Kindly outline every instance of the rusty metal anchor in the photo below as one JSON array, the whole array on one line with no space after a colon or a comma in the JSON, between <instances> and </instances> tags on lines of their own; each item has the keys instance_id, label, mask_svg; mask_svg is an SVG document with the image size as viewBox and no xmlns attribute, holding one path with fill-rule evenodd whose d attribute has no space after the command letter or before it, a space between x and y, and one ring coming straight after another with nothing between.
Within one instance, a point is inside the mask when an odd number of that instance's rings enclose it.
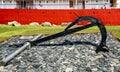
<instances>
[{"instance_id":1,"label":"rusty metal anchor","mask_svg":"<svg viewBox=\"0 0 120 72\"><path fill-rule=\"evenodd\" d=\"M37 45L35 44L39 43L53 39L63 36L74 33L75 32L83 30L93 26L98 26L99 30L100 28L101 36L101 41L99 45L97 47L95 51L97 52L95 53L101 52L99 51L108 52L108 49L106 49L106 42L107 34L106 29L102 22L96 18L89 16L85 16L79 17L78 15L78 18L74 20L71 24L70 23L66 29L65 27L65 30L61 32L54 34L43 38L39 38L42 36L40 35L39 35L33 39L28 41L21 47L16 51L10 55L2 59L2 61L0 61L0 65L5 65L18 54L24 50L26 48L31 45L32 46ZM82 21L83 21L86 20L90 21L90 24L85 24L87 25L79 26L74 28L70 28L73 26L78 23Z\"/></svg>"}]
</instances>

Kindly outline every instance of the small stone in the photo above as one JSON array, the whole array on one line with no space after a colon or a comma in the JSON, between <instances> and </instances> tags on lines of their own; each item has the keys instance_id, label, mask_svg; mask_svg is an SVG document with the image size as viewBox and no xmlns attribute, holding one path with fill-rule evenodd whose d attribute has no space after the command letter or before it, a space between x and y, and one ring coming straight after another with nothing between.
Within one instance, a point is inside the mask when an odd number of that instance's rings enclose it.
<instances>
[{"instance_id":1,"label":"small stone","mask_svg":"<svg viewBox=\"0 0 120 72\"><path fill-rule=\"evenodd\" d=\"M54 44L56 42L52 41L51 40L50 44Z\"/></svg>"},{"instance_id":2,"label":"small stone","mask_svg":"<svg viewBox=\"0 0 120 72\"><path fill-rule=\"evenodd\" d=\"M113 59L111 60L115 63L120 63L120 61L117 59Z\"/></svg>"},{"instance_id":3,"label":"small stone","mask_svg":"<svg viewBox=\"0 0 120 72\"><path fill-rule=\"evenodd\" d=\"M31 69L33 68L33 65L31 64L29 64L28 68Z\"/></svg>"},{"instance_id":4,"label":"small stone","mask_svg":"<svg viewBox=\"0 0 120 72\"><path fill-rule=\"evenodd\" d=\"M43 64L33 64L33 67L37 69L38 68Z\"/></svg>"},{"instance_id":5,"label":"small stone","mask_svg":"<svg viewBox=\"0 0 120 72\"><path fill-rule=\"evenodd\" d=\"M21 24L20 23L16 21L11 21L13 22L8 22L8 25L11 26L21 26Z\"/></svg>"},{"instance_id":6,"label":"small stone","mask_svg":"<svg viewBox=\"0 0 120 72\"><path fill-rule=\"evenodd\" d=\"M114 66L114 72L120 72L120 66Z\"/></svg>"},{"instance_id":7,"label":"small stone","mask_svg":"<svg viewBox=\"0 0 120 72\"><path fill-rule=\"evenodd\" d=\"M4 66L0 66L0 72L8 72L6 71L8 70L4 69Z\"/></svg>"},{"instance_id":8,"label":"small stone","mask_svg":"<svg viewBox=\"0 0 120 72\"><path fill-rule=\"evenodd\" d=\"M93 72L97 72L98 69L97 68L93 68L92 70Z\"/></svg>"},{"instance_id":9,"label":"small stone","mask_svg":"<svg viewBox=\"0 0 120 72\"><path fill-rule=\"evenodd\" d=\"M75 49L75 48L74 44L73 46L66 49L66 52L70 53L71 52Z\"/></svg>"},{"instance_id":10,"label":"small stone","mask_svg":"<svg viewBox=\"0 0 120 72\"><path fill-rule=\"evenodd\" d=\"M62 62L62 64L69 65L71 63L67 61L63 61L65 62Z\"/></svg>"},{"instance_id":11,"label":"small stone","mask_svg":"<svg viewBox=\"0 0 120 72\"><path fill-rule=\"evenodd\" d=\"M54 63L49 63L50 68L51 67L55 67L57 65Z\"/></svg>"},{"instance_id":12,"label":"small stone","mask_svg":"<svg viewBox=\"0 0 120 72\"><path fill-rule=\"evenodd\" d=\"M103 57L103 55L99 55L95 56L95 59L98 59Z\"/></svg>"},{"instance_id":13,"label":"small stone","mask_svg":"<svg viewBox=\"0 0 120 72\"><path fill-rule=\"evenodd\" d=\"M43 26L51 26L53 25L49 22L44 22L40 25Z\"/></svg>"},{"instance_id":14,"label":"small stone","mask_svg":"<svg viewBox=\"0 0 120 72\"><path fill-rule=\"evenodd\" d=\"M86 70L88 72L92 72L91 68L89 67L87 67Z\"/></svg>"},{"instance_id":15,"label":"small stone","mask_svg":"<svg viewBox=\"0 0 120 72\"><path fill-rule=\"evenodd\" d=\"M25 65L27 64L23 61L21 61L21 65Z\"/></svg>"},{"instance_id":16,"label":"small stone","mask_svg":"<svg viewBox=\"0 0 120 72\"><path fill-rule=\"evenodd\" d=\"M20 56L16 58L19 60L22 59L22 56Z\"/></svg>"},{"instance_id":17,"label":"small stone","mask_svg":"<svg viewBox=\"0 0 120 72\"><path fill-rule=\"evenodd\" d=\"M19 63L20 63L20 60L18 59L14 59L12 63L14 64Z\"/></svg>"},{"instance_id":18,"label":"small stone","mask_svg":"<svg viewBox=\"0 0 120 72\"><path fill-rule=\"evenodd\" d=\"M28 25L32 26L39 26L39 23L37 22L33 22Z\"/></svg>"},{"instance_id":19,"label":"small stone","mask_svg":"<svg viewBox=\"0 0 120 72\"><path fill-rule=\"evenodd\" d=\"M72 47L68 48L70 50L74 50L75 46L73 45Z\"/></svg>"},{"instance_id":20,"label":"small stone","mask_svg":"<svg viewBox=\"0 0 120 72\"><path fill-rule=\"evenodd\" d=\"M92 65L90 64L92 63L88 62L86 67L90 67Z\"/></svg>"},{"instance_id":21,"label":"small stone","mask_svg":"<svg viewBox=\"0 0 120 72\"><path fill-rule=\"evenodd\" d=\"M56 46L52 46L51 49L56 49L57 47Z\"/></svg>"},{"instance_id":22,"label":"small stone","mask_svg":"<svg viewBox=\"0 0 120 72\"><path fill-rule=\"evenodd\" d=\"M73 69L71 68L67 68L65 72L73 72Z\"/></svg>"}]
</instances>

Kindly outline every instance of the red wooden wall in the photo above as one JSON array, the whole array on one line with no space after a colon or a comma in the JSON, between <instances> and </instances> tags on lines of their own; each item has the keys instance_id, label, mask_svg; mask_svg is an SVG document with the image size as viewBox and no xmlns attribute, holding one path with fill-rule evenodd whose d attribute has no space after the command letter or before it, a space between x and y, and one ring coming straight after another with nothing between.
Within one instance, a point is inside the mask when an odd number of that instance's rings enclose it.
<instances>
[{"instance_id":1,"label":"red wooden wall","mask_svg":"<svg viewBox=\"0 0 120 72\"><path fill-rule=\"evenodd\" d=\"M54 10L48 9L43 9L39 10L35 9L31 10L27 9L0 9L0 24L6 24L11 21L17 21L21 23L22 24L29 24L31 22L38 22L40 23L45 22L47 21L52 23L53 24L61 24L63 22L69 22L73 21L76 17L74 13L78 14L80 16L93 16L101 20L105 25L109 24L107 25L113 25L117 26L119 25L120 27L120 20L119 22L120 16L120 9L97 9L87 10L71 9L73 10L69 9L52 9Z\"/></svg>"}]
</instances>

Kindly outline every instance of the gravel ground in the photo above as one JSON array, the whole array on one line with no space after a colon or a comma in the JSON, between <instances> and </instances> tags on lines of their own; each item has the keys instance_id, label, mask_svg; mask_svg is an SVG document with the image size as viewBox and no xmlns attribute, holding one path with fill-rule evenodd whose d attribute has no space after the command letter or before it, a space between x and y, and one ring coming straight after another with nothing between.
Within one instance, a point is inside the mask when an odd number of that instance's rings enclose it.
<instances>
[{"instance_id":1,"label":"gravel ground","mask_svg":"<svg viewBox=\"0 0 120 72\"><path fill-rule=\"evenodd\" d=\"M73 34L62 37L41 43L31 47L32 48L28 48L18 55L13 59L5 66L0 66L0 72L120 72L120 42L115 39L110 33L106 34L108 35L107 40L107 45L109 49L109 52L105 53L103 52L95 53L96 46L99 44L101 37L100 33L96 33L98 34ZM6 56L12 53L16 50L21 46L22 46L22 43L29 39L31 39L35 36L25 36L19 37L21 36L16 36L2 43L0 43L0 60L1 60Z\"/></svg>"}]
</instances>

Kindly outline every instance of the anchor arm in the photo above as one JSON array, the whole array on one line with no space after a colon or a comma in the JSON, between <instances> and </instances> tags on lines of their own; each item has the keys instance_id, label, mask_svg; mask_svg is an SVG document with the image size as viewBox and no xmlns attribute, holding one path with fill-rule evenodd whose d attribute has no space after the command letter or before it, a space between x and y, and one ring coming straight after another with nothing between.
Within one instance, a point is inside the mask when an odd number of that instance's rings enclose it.
<instances>
[{"instance_id":1,"label":"anchor arm","mask_svg":"<svg viewBox=\"0 0 120 72\"><path fill-rule=\"evenodd\" d=\"M84 17L79 17L74 21L76 22L74 22L69 25L68 26L65 30L67 30L73 26L74 25L83 20L88 20L92 23L91 24L98 26L99 30L100 28L101 36L101 41L99 46L97 47L96 52L97 53L101 51L108 52L108 50L103 47L106 47L106 43L107 33L106 29L102 22L96 18L89 16L82 16Z\"/></svg>"}]
</instances>

